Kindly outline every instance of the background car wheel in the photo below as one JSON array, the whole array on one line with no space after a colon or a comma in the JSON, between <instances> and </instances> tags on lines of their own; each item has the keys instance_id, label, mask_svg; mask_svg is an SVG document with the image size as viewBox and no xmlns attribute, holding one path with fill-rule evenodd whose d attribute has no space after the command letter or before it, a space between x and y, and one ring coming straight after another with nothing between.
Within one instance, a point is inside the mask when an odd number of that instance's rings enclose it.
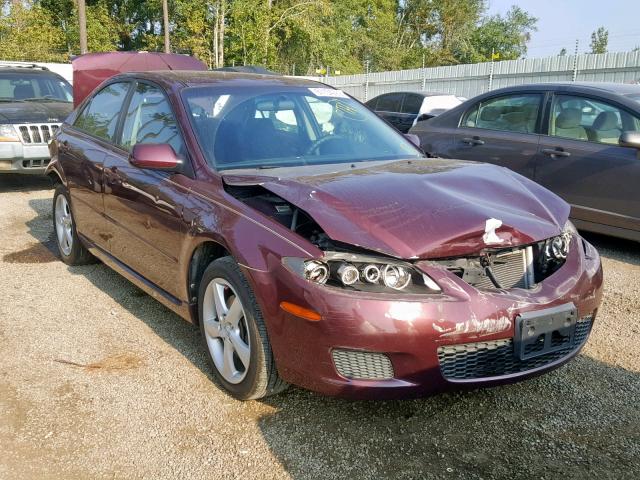
<instances>
[{"instance_id":1,"label":"background car wheel","mask_svg":"<svg viewBox=\"0 0 640 480\"><path fill-rule=\"evenodd\" d=\"M242 400L257 399L283 391L288 385L279 378L273 357L265 323L253 292L237 263L230 257L224 257L211 263L204 272L199 291L198 301L200 328L209 361L212 365L214 378L217 384L236 398Z\"/></svg>"},{"instance_id":2,"label":"background car wheel","mask_svg":"<svg viewBox=\"0 0 640 480\"><path fill-rule=\"evenodd\" d=\"M59 252L63 262L69 265L81 265L95 262L95 259L79 240L76 230L72 212L68 193L66 189L63 185L58 185L55 190L53 201L53 214L55 237Z\"/></svg>"}]
</instances>

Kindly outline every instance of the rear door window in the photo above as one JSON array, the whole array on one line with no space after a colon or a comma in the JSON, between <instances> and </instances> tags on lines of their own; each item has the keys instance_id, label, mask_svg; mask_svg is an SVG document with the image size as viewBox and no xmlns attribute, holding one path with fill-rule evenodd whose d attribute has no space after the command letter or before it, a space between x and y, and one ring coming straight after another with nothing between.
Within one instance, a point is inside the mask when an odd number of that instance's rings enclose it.
<instances>
[{"instance_id":1,"label":"rear door window","mask_svg":"<svg viewBox=\"0 0 640 480\"><path fill-rule=\"evenodd\" d=\"M537 119L542 97L542 94L518 94L491 98L475 105L464 115L461 125L463 127L526 133L535 133Z\"/></svg>"},{"instance_id":2,"label":"rear door window","mask_svg":"<svg viewBox=\"0 0 640 480\"><path fill-rule=\"evenodd\" d=\"M393 94L388 94L380 97L376 107L376 111L395 112L400 112L400 108L401 104L404 94L400 93L395 93Z\"/></svg>"},{"instance_id":3,"label":"rear door window","mask_svg":"<svg viewBox=\"0 0 640 480\"><path fill-rule=\"evenodd\" d=\"M124 102L130 86L130 82L117 82L107 86L94 95L74 122L75 127L92 135L110 142L114 142L118 123Z\"/></svg>"},{"instance_id":4,"label":"rear door window","mask_svg":"<svg viewBox=\"0 0 640 480\"><path fill-rule=\"evenodd\" d=\"M555 95L549 125L549 135L576 140L584 140L618 146L619 138L623 131L638 131L640 127L640 119L624 110L608 102L596 100L591 98L571 95Z\"/></svg>"},{"instance_id":5,"label":"rear door window","mask_svg":"<svg viewBox=\"0 0 640 480\"><path fill-rule=\"evenodd\" d=\"M418 114L423 103L424 97L416 94L406 94L405 98L403 103L401 112L404 113L416 115Z\"/></svg>"}]
</instances>

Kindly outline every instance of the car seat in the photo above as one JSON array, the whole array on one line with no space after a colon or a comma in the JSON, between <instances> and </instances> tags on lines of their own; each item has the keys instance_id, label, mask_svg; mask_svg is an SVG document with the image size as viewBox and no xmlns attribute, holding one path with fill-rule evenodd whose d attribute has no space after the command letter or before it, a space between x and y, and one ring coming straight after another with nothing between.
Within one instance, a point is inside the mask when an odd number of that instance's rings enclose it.
<instances>
[{"instance_id":1,"label":"car seat","mask_svg":"<svg viewBox=\"0 0 640 480\"><path fill-rule=\"evenodd\" d=\"M23 84L19 84L14 87L13 95L15 99L20 100L31 98L35 97L34 89L30 82Z\"/></svg>"},{"instance_id":2,"label":"car seat","mask_svg":"<svg viewBox=\"0 0 640 480\"><path fill-rule=\"evenodd\" d=\"M491 106L487 106L482 108L479 115L476 127L481 128L491 128L495 126L503 110L499 107Z\"/></svg>"},{"instance_id":3,"label":"car seat","mask_svg":"<svg viewBox=\"0 0 640 480\"><path fill-rule=\"evenodd\" d=\"M581 140L588 140L588 136L585 128L581 124L581 118L582 114L580 109L576 108L567 108L558 115L555 120L555 127L554 135L565 138Z\"/></svg>"},{"instance_id":4,"label":"car seat","mask_svg":"<svg viewBox=\"0 0 640 480\"><path fill-rule=\"evenodd\" d=\"M592 126L591 132L593 137L592 140L598 142L612 144L618 144L619 138L623 130L619 126L619 119L617 114L612 111L602 111L596 118Z\"/></svg>"}]
</instances>

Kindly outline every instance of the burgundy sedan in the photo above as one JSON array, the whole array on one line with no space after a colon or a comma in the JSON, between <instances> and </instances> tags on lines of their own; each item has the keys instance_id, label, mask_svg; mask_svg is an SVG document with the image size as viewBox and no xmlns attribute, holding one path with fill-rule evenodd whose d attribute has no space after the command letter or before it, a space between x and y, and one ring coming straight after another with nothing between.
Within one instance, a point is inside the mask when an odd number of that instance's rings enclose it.
<instances>
[{"instance_id":1,"label":"burgundy sedan","mask_svg":"<svg viewBox=\"0 0 640 480\"><path fill-rule=\"evenodd\" d=\"M52 162L47 171L56 184L53 207L56 236L62 260L75 265L99 258L185 319L199 325L217 384L238 399L253 399L276 393L292 383L321 393L357 398L398 398L512 382L556 368L574 357L586 342L601 301L603 277L598 252L571 226L568 204L539 185L505 168L486 164L426 158L413 144L357 101L338 90L307 80L233 73L176 71L121 74L106 81L66 120L51 145Z\"/></svg>"}]
</instances>

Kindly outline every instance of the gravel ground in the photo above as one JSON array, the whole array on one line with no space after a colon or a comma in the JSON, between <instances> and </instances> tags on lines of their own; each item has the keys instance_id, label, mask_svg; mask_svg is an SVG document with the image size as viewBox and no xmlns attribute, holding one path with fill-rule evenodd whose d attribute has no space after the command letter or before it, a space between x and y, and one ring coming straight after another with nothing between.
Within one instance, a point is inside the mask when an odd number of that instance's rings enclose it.
<instances>
[{"instance_id":1,"label":"gravel ground","mask_svg":"<svg viewBox=\"0 0 640 480\"><path fill-rule=\"evenodd\" d=\"M598 236L588 237L602 252L607 282L605 300L589 342L578 358L551 374L513 386L402 402L355 402L326 398L295 388L268 400L243 403L233 400L213 386L195 327L186 323L105 266L67 267L52 254L51 191L43 179L1 176L0 187L0 479L191 478L445 478L628 479L640 477L640 250L636 244Z\"/></svg>"}]
</instances>

